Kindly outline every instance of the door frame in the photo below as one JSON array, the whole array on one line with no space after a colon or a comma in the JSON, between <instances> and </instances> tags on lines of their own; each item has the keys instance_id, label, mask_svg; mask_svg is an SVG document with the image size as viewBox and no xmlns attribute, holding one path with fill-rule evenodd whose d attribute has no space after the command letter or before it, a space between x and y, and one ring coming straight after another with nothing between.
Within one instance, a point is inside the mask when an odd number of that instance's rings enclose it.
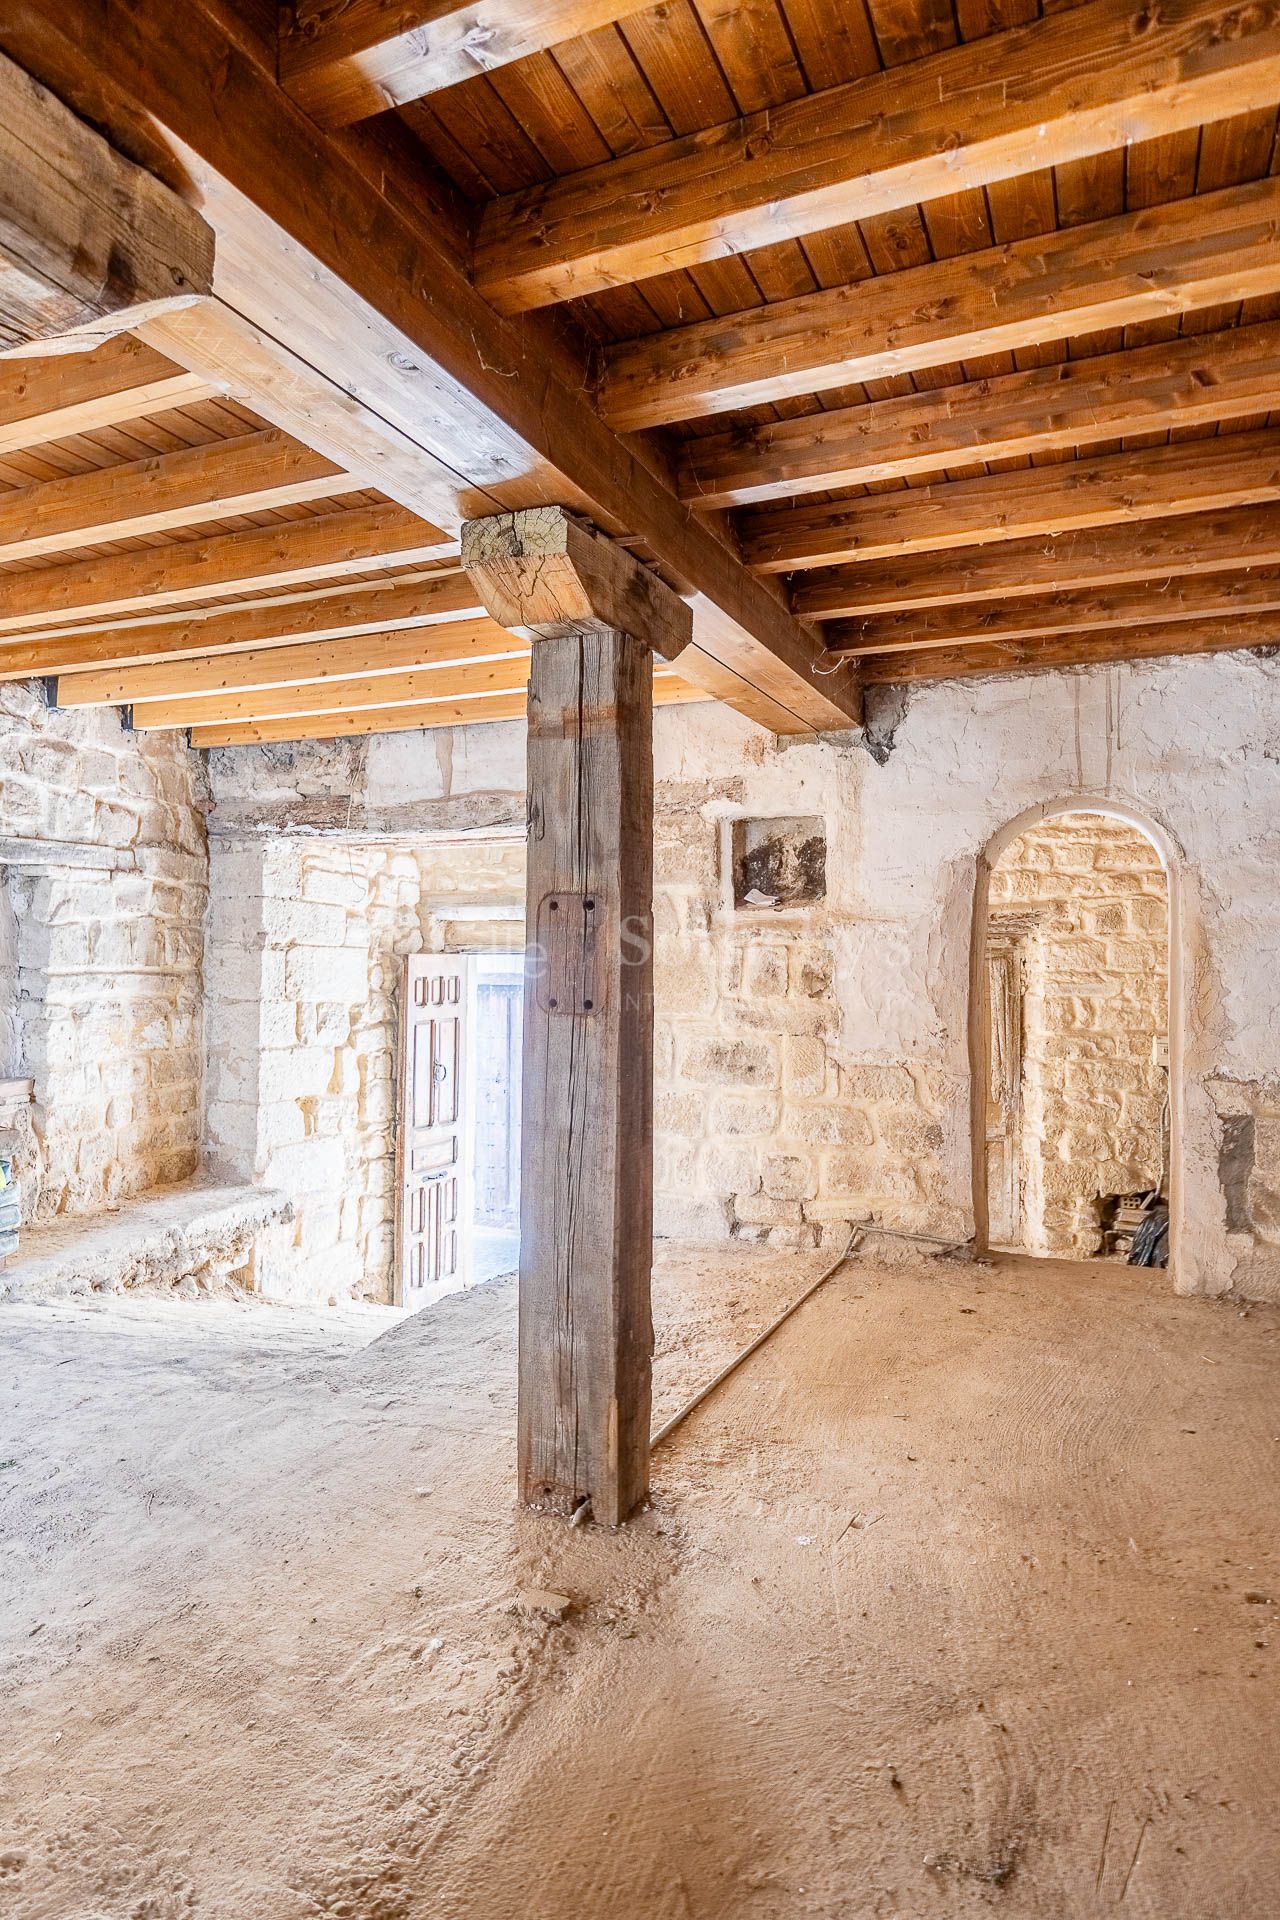
<instances>
[{"instance_id":1,"label":"door frame","mask_svg":"<svg viewBox=\"0 0 1280 1920\"><path fill-rule=\"evenodd\" d=\"M1168 1276L1176 1293L1223 1291L1211 1278L1212 1263L1188 1226L1189 1188L1184 1116L1188 1103L1186 1037L1190 1024L1188 1000L1195 978L1186 963L1187 950L1200 951L1199 926L1184 856L1167 828L1127 802L1105 794L1079 793L1031 806L1014 817L989 839L977 856L969 952L969 1013L968 1026L971 1192L975 1250L983 1254L990 1248L985 1133L990 1050L987 985L987 952L990 922L990 882L992 869L1007 847L1030 827L1063 815L1091 813L1118 820L1140 832L1151 843L1163 867L1167 889L1168 923L1169 1183L1170 1231ZM1205 1203L1205 1220L1213 1219L1212 1209Z\"/></svg>"}]
</instances>

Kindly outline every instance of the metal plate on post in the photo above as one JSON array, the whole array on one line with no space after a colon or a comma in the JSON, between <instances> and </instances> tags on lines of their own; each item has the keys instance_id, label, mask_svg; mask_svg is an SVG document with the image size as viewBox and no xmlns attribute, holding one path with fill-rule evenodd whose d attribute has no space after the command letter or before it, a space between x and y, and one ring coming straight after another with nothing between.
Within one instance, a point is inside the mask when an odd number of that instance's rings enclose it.
<instances>
[{"instance_id":1,"label":"metal plate on post","mask_svg":"<svg viewBox=\"0 0 1280 1920\"><path fill-rule=\"evenodd\" d=\"M547 893L538 904L535 927L536 1002L540 1011L551 1014L590 1015L600 1010L601 1002L596 976L596 925L597 903L594 894Z\"/></svg>"}]
</instances>

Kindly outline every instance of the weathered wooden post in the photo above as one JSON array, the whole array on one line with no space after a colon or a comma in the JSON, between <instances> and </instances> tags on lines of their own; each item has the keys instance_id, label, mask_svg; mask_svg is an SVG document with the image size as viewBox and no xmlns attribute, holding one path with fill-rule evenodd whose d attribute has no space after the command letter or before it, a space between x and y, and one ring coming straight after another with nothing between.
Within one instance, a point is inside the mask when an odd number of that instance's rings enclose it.
<instances>
[{"instance_id":1,"label":"weathered wooden post","mask_svg":"<svg viewBox=\"0 0 1280 1920\"><path fill-rule=\"evenodd\" d=\"M462 561L492 618L533 641L529 691L527 937L523 1072L519 1337L519 1487L523 1501L570 1514L587 1499L598 1521L617 1525L636 1507L648 1488L652 1334L650 1295L652 1186L652 649L673 659L691 638L692 617L684 602L630 554L559 508L539 508L470 523L463 530Z\"/></svg>"}]
</instances>

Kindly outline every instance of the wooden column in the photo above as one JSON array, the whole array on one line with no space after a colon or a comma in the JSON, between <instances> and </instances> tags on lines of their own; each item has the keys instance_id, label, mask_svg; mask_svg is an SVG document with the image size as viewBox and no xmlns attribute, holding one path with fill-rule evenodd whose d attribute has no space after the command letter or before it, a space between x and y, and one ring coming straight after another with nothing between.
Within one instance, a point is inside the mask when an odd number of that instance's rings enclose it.
<instances>
[{"instance_id":1,"label":"wooden column","mask_svg":"<svg viewBox=\"0 0 1280 1920\"><path fill-rule=\"evenodd\" d=\"M674 658L691 636L691 613L681 600L623 550L558 509L535 509L468 524L463 531L463 563L492 617L533 641L529 692L527 934L523 1075L519 1348L519 1489L525 1503L570 1514L587 1499L597 1520L610 1526L627 1519L648 1488L652 1334L650 1295L652 1207L652 648Z\"/></svg>"}]
</instances>

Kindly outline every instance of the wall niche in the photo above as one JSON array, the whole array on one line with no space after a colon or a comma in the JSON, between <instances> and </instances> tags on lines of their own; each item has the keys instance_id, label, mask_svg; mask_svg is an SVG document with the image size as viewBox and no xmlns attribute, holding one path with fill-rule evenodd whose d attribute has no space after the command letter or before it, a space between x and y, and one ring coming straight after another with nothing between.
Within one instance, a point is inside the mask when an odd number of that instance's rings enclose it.
<instances>
[{"instance_id":1,"label":"wall niche","mask_svg":"<svg viewBox=\"0 0 1280 1920\"><path fill-rule=\"evenodd\" d=\"M731 904L736 912L793 910L822 902L826 896L826 822L819 816L783 816L768 818L738 818L728 823L727 846Z\"/></svg>"}]
</instances>

